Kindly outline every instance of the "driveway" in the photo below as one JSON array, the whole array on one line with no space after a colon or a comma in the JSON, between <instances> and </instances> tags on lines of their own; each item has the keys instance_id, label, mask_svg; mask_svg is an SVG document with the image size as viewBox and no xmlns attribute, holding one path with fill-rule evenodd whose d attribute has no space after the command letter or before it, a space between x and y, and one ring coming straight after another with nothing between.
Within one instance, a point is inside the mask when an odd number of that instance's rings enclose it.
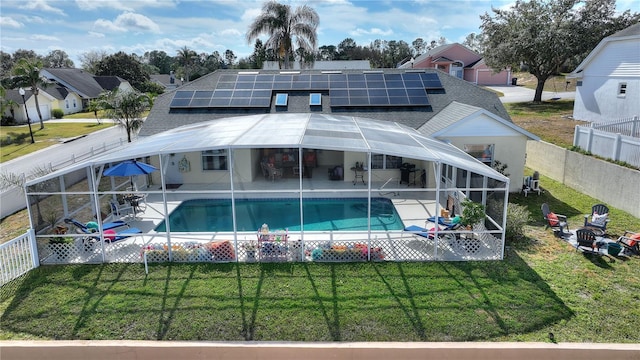
<instances>
[{"instance_id":1,"label":"driveway","mask_svg":"<svg viewBox=\"0 0 640 360\"><path fill-rule=\"evenodd\" d=\"M502 103L529 102L533 101L535 90L521 86L505 85L494 85L485 87L505 94L500 99ZM575 99L575 92L556 92L544 91L542 95L542 101L554 99L557 100L561 99L565 100L570 99Z\"/></svg>"}]
</instances>

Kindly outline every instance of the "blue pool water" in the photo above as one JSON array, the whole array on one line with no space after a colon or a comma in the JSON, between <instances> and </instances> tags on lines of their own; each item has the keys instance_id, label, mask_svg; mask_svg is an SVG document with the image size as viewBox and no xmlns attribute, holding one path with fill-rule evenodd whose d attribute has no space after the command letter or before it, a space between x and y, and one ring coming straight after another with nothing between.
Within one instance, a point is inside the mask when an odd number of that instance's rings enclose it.
<instances>
[{"instance_id":1,"label":"blue pool water","mask_svg":"<svg viewBox=\"0 0 640 360\"><path fill-rule=\"evenodd\" d=\"M337 198L335 199L304 199L303 206L305 231L322 231L335 230L358 231L367 230L367 198ZM300 231L300 222L299 199L245 199L236 201L237 231L255 231L265 223L272 229L288 229L292 231ZM171 232L202 232L233 231L231 199L194 199L182 202L169 216ZM371 223L371 230L403 230L404 226L392 202L385 198L372 198ZM154 229L159 232L167 231L164 220Z\"/></svg>"}]
</instances>

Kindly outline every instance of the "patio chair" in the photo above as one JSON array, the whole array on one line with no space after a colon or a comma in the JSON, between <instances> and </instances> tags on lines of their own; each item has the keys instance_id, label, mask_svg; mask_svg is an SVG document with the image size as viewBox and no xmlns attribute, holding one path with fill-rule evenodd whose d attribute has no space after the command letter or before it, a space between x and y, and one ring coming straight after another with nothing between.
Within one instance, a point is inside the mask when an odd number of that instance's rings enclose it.
<instances>
[{"instance_id":1,"label":"patio chair","mask_svg":"<svg viewBox=\"0 0 640 360\"><path fill-rule=\"evenodd\" d=\"M609 221L608 217L609 209L606 205L602 204L597 204L592 206L592 211L590 215L584 215L584 227L592 227L600 229L606 233L606 228Z\"/></svg>"},{"instance_id":2,"label":"patio chair","mask_svg":"<svg viewBox=\"0 0 640 360\"><path fill-rule=\"evenodd\" d=\"M606 246L606 242L602 241L598 241L596 235L592 230L583 228L576 231L576 242L577 240L576 250L580 250L584 252L594 254L601 255L604 254L600 252L600 247Z\"/></svg>"},{"instance_id":3,"label":"patio chair","mask_svg":"<svg viewBox=\"0 0 640 360\"><path fill-rule=\"evenodd\" d=\"M71 218L63 219L65 223L75 226L80 232L88 234L93 233L97 230L97 224L98 223L92 222L85 224L75 219ZM121 220L111 222L105 223L104 222L102 227L103 231L115 229L121 227L128 227L127 223ZM95 227L90 225L96 224Z\"/></svg>"},{"instance_id":4,"label":"patio chair","mask_svg":"<svg viewBox=\"0 0 640 360\"><path fill-rule=\"evenodd\" d=\"M640 255L640 233L635 233L630 231L626 231L622 236L620 236L616 242L624 248L624 253L628 252L631 254Z\"/></svg>"},{"instance_id":5,"label":"patio chair","mask_svg":"<svg viewBox=\"0 0 640 360\"><path fill-rule=\"evenodd\" d=\"M546 224L545 228L551 228L556 236L563 238L566 236L570 236L571 234L569 230L567 219L565 215L557 214L551 212L547 203L543 203L541 208ZM565 229L567 230L565 233Z\"/></svg>"},{"instance_id":6,"label":"patio chair","mask_svg":"<svg viewBox=\"0 0 640 360\"><path fill-rule=\"evenodd\" d=\"M128 203L122 204L118 204L118 203L114 201L110 201L110 206L112 218L115 218L127 216L133 213L133 207Z\"/></svg>"},{"instance_id":7,"label":"patio chair","mask_svg":"<svg viewBox=\"0 0 640 360\"><path fill-rule=\"evenodd\" d=\"M278 168L277 168L272 164L267 164L267 167L271 181L273 181L277 178L282 178L283 174L282 169Z\"/></svg>"}]
</instances>

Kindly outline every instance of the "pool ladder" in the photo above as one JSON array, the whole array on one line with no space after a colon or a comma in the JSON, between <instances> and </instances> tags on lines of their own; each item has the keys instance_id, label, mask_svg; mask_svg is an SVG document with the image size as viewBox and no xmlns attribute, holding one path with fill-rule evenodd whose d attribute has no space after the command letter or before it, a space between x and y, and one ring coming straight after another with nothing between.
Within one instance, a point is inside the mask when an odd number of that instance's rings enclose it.
<instances>
[{"instance_id":1,"label":"pool ladder","mask_svg":"<svg viewBox=\"0 0 640 360\"><path fill-rule=\"evenodd\" d=\"M393 191L384 193L380 191L379 194L383 196L390 195L388 194L393 194L393 196L397 196L401 195L397 192ZM386 185L392 181L395 178L391 177L379 188L379 190L383 190Z\"/></svg>"}]
</instances>

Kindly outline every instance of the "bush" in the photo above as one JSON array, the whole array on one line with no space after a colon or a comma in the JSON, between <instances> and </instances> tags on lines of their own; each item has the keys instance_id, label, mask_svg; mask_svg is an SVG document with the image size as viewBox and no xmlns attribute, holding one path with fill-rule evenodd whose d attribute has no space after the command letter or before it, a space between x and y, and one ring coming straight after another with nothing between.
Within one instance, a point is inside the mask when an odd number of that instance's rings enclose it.
<instances>
[{"instance_id":1,"label":"bush","mask_svg":"<svg viewBox=\"0 0 640 360\"><path fill-rule=\"evenodd\" d=\"M20 144L24 143L26 138L30 136L30 134L26 133L19 133L9 132L5 138L0 139L0 146L5 146L13 144Z\"/></svg>"},{"instance_id":2,"label":"bush","mask_svg":"<svg viewBox=\"0 0 640 360\"><path fill-rule=\"evenodd\" d=\"M526 206L516 204L512 203L508 203L507 208L507 218L505 232L505 236L507 244L523 239L525 236L525 225L529 222L530 213ZM488 213L495 214L493 215L502 213L502 202L494 201L489 203Z\"/></svg>"},{"instance_id":3,"label":"bush","mask_svg":"<svg viewBox=\"0 0 640 360\"><path fill-rule=\"evenodd\" d=\"M62 109L56 108L57 109L52 109L51 113L54 118L58 119L62 119L64 115L64 113Z\"/></svg>"},{"instance_id":4,"label":"bush","mask_svg":"<svg viewBox=\"0 0 640 360\"><path fill-rule=\"evenodd\" d=\"M16 125L16 122L14 118L12 117L7 116L3 116L1 120L0 121L0 125L3 126L11 126Z\"/></svg>"}]
</instances>

